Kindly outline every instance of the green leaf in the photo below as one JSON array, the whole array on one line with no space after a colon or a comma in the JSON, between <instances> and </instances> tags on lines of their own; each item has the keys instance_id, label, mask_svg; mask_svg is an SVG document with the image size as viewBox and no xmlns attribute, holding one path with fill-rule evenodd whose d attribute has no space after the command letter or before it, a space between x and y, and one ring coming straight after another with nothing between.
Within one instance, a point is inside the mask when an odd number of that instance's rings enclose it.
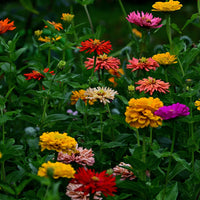
<instances>
[{"instance_id":1,"label":"green leaf","mask_svg":"<svg viewBox=\"0 0 200 200\"><path fill-rule=\"evenodd\" d=\"M15 60L17 60L20 55L24 53L27 49L26 47L22 48L21 48L15 51Z\"/></svg>"},{"instance_id":2,"label":"green leaf","mask_svg":"<svg viewBox=\"0 0 200 200\"><path fill-rule=\"evenodd\" d=\"M10 194L15 195L15 192L13 188L7 184L6 184L2 182L0 182L0 184L1 190L2 190Z\"/></svg>"},{"instance_id":3,"label":"green leaf","mask_svg":"<svg viewBox=\"0 0 200 200\"><path fill-rule=\"evenodd\" d=\"M18 196L26 186L32 179L27 179L25 180L19 184L16 188L16 192Z\"/></svg>"},{"instance_id":4,"label":"green leaf","mask_svg":"<svg viewBox=\"0 0 200 200\"><path fill-rule=\"evenodd\" d=\"M128 101L125 97L120 95L116 95L116 97L120 99L125 105L128 105Z\"/></svg>"},{"instance_id":5,"label":"green leaf","mask_svg":"<svg viewBox=\"0 0 200 200\"><path fill-rule=\"evenodd\" d=\"M48 115L46 119L46 121L51 121L49 122L58 121L66 120L70 117L68 115L64 114L50 114L52 115Z\"/></svg>"},{"instance_id":6,"label":"green leaf","mask_svg":"<svg viewBox=\"0 0 200 200\"><path fill-rule=\"evenodd\" d=\"M146 164L140 160L135 158L132 156L127 156L126 158L125 156L126 163L129 163L131 165L134 170L146 170Z\"/></svg>"},{"instance_id":7,"label":"green leaf","mask_svg":"<svg viewBox=\"0 0 200 200\"><path fill-rule=\"evenodd\" d=\"M16 200L14 197L2 194L0 194L0 199L5 200Z\"/></svg>"},{"instance_id":8,"label":"green leaf","mask_svg":"<svg viewBox=\"0 0 200 200\"><path fill-rule=\"evenodd\" d=\"M179 33L180 35L182 33L178 26L176 25L178 24L172 23L171 25L172 29L173 29Z\"/></svg>"},{"instance_id":9,"label":"green leaf","mask_svg":"<svg viewBox=\"0 0 200 200\"><path fill-rule=\"evenodd\" d=\"M20 0L20 2L23 6L24 8L31 12L35 14L39 14L39 12L33 8L33 6L31 0Z\"/></svg>"},{"instance_id":10,"label":"green leaf","mask_svg":"<svg viewBox=\"0 0 200 200\"><path fill-rule=\"evenodd\" d=\"M196 19L200 17L199 14L200 13L196 13L194 14L193 14L189 20L187 20L182 29L183 30L191 23Z\"/></svg>"},{"instance_id":11,"label":"green leaf","mask_svg":"<svg viewBox=\"0 0 200 200\"><path fill-rule=\"evenodd\" d=\"M81 99L80 99L76 102L75 106L77 111L78 111L82 114L86 114L86 107L85 102Z\"/></svg>"},{"instance_id":12,"label":"green leaf","mask_svg":"<svg viewBox=\"0 0 200 200\"><path fill-rule=\"evenodd\" d=\"M95 1L93 0L76 0L76 2L81 4L83 6L91 4Z\"/></svg>"}]
</instances>

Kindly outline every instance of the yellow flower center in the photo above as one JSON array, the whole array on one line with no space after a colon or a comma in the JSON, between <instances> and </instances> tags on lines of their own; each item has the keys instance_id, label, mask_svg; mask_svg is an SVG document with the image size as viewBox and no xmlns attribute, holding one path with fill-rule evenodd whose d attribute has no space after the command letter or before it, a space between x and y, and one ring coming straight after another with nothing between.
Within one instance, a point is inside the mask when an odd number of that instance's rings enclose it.
<instances>
[{"instance_id":1,"label":"yellow flower center","mask_svg":"<svg viewBox=\"0 0 200 200\"><path fill-rule=\"evenodd\" d=\"M99 178L95 176L94 176L90 178L94 181L99 181Z\"/></svg>"},{"instance_id":2,"label":"yellow flower center","mask_svg":"<svg viewBox=\"0 0 200 200\"><path fill-rule=\"evenodd\" d=\"M145 57L141 57L143 58L139 59L139 62L144 63L146 63L147 59Z\"/></svg>"},{"instance_id":3,"label":"yellow flower center","mask_svg":"<svg viewBox=\"0 0 200 200\"><path fill-rule=\"evenodd\" d=\"M105 91L101 89L101 90L98 91L97 95L102 96L104 96L105 92Z\"/></svg>"},{"instance_id":4,"label":"yellow flower center","mask_svg":"<svg viewBox=\"0 0 200 200\"><path fill-rule=\"evenodd\" d=\"M99 55L98 58L102 60L107 60L109 57L105 54L101 55Z\"/></svg>"},{"instance_id":5,"label":"yellow flower center","mask_svg":"<svg viewBox=\"0 0 200 200\"><path fill-rule=\"evenodd\" d=\"M94 46L95 45L100 44L100 40L96 39L93 41Z\"/></svg>"}]
</instances>

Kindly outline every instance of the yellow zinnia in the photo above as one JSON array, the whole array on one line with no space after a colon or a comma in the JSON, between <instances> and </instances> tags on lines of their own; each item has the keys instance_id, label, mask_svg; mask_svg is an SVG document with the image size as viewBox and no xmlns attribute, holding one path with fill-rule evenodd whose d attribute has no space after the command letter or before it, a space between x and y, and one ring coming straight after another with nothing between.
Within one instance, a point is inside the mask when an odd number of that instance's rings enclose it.
<instances>
[{"instance_id":1,"label":"yellow zinnia","mask_svg":"<svg viewBox=\"0 0 200 200\"><path fill-rule=\"evenodd\" d=\"M126 118L125 120L131 127L138 128L143 128L149 126L153 127L157 127L162 125L162 119L158 116L154 115L154 112L160 108L161 107L163 107L163 103L159 98L155 98L151 97L147 98L143 97L144 98L136 99L132 98L129 102L129 106L126 107L126 111L125 114Z\"/></svg>"},{"instance_id":2,"label":"yellow zinnia","mask_svg":"<svg viewBox=\"0 0 200 200\"><path fill-rule=\"evenodd\" d=\"M59 162L51 163L49 160L47 163L43 163L41 167L39 168L38 173L37 175L43 177L48 177L48 176L51 172L52 169L52 174L54 179L57 179L61 177L64 178L74 178L75 171L73 167L69 164L65 164L61 162Z\"/></svg>"},{"instance_id":3,"label":"yellow zinnia","mask_svg":"<svg viewBox=\"0 0 200 200\"><path fill-rule=\"evenodd\" d=\"M152 59L156 61L161 65L168 65L177 63L176 58L177 60L176 55L172 55L168 52L165 53L157 54L152 57Z\"/></svg>"},{"instance_id":4,"label":"yellow zinnia","mask_svg":"<svg viewBox=\"0 0 200 200\"><path fill-rule=\"evenodd\" d=\"M169 2L157 2L151 6L153 7L152 11L156 11L169 12L173 11L180 10L182 6L183 5L179 3L181 2L177 1L169 0Z\"/></svg>"},{"instance_id":5,"label":"yellow zinnia","mask_svg":"<svg viewBox=\"0 0 200 200\"><path fill-rule=\"evenodd\" d=\"M74 17L74 15L72 14L66 13L62 13L62 17L61 18L62 20L67 22L70 23Z\"/></svg>"},{"instance_id":6,"label":"yellow zinnia","mask_svg":"<svg viewBox=\"0 0 200 200\"><path fill-rule=\"evenodd\" d=\"M195 102L195 106L197 106L197 110L200 110L200 100L196 100Z\"/></svg>"},{"instance_id":7,"label":"yellow zinnia","mask_svg":"<svg viewBox=\"0 0 200 200\"><path fill-rule=\"evenodd\" d=\"M44 132L40 137L39 145L41 146L41 151L45 150L46 149L50 150L54 150L58 152L61 152L71 154L72 152L76 152L76 149L77 143L75 139L69 136L67 136L67 133L51 132Z\"/></svg>"},{"instance_id":8,"label":"yellow zinnia","mask_svg":"<svg viewBox=\"0 0 200 200\"><path fill-rule=\"evenodd\" d=\"M61 39L61 36L56 36L51 38L46 36L44 37L46 38L44 38L40 36L38 39L39 41L44 42L51 42L56 41Z\"/></svg>"}]
</instances>

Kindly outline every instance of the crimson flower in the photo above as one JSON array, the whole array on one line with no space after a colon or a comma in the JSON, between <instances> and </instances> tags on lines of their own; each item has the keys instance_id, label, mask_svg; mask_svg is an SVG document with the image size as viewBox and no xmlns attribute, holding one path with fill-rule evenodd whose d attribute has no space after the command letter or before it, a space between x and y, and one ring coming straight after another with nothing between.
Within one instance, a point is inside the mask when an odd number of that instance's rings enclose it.
<instances>
[{"instance_id":1,"label":"crimson flower","mask_svg":"<svg viewBox=\"0 0 200 200\"><path fill-rule=\"evenodd\" d=\"M40 80L45 77L43 74L37 71L33 70L32 73L28 73L23 75L27 77L26 80L35 79ZM49 72L49 68L45 68L43 71L44 73L48 73L47 72L51 74L54 75L55 75L54 72L55 71L51 71Z\"/></svg>"},{"instance_id":2,"label":"crimson flower","mask_svg":"<svg viewBox=\"0 0 200 200\"><path fill-rule=\"evenodd\" d=\"M99 55L102 55L104 53L109 53L112 48L110 41L105 41L107 42L103 41L105 40L101 41L97 39L91 39L81 42L82 47L79 47L80 51L86 51L86 53L90 53L95 52Z\"/></svg>"},{"instance_id":3,"label":"crimson flower","mask_svg":"<svg viewBox=\"0 0 200 200\"><path fill-rule=\"evenodd\" d=\"M152 13L147 13L141 12L141 15L139 11L138 10L136 14L135 10L134 12L131 12L126 19L131 23L133 23L137 25L138 26L140 26L146 28L158 28L162 26L164 25L162 24L158 24L160 23L162 19L158 17L153 17Z\"/></svg>"},{"instance_id":4,"label":"crimson flower","mask_svg":"<svg viewBox=\"0 0 200 200\"><path fill-rule=\"evenodd\" d=\"M10 20L7 18L4 20L0 20L0 34L2 34L8 31L9 30L13 30L17 27L14 26L14 21L13 21L9 23Z\"/></svg>"},{"instance_id":5,"label":"crimson flower","mask_svg":"<svg viewBox=\"0 0 200 200\"><path fill-rule=\"evenodd\" d=\"M70 182L70 183L77 184L81 184L81 186L74 191L80 191L84 192L84 195L90 194L94 194L98 191L103 192L101 193L107 197L109 195L114 196L113 192L116 192L117 190L115 181L115 177L112 175L107 174L106 171L105 171L98 173L93 170L82 167L78 169L76 174L74 175L75 177Z\"/></svg>"},{"instance_id":6,"label":"crimson flower","mask_svg":"<svg viewBox=\"0 0 200 200\"><path fill-rule=\"evenodd\" d=\"M100 69L104 69L104 67L107 71L108 70L112 69L116 71L119 67L120 64L120 60L118 58L110 57L109 57L105 54L102 55L98 56L96 62L96 66L94 72ZM88 61L85 61L85 67L88 69L92 69L94 66L94 57L92 58L88 58Z\"/></svg>"},{"instance_id":7,"label":"crimson flower","mask_svg":"<svg viewBox=\"0 0 200 200\"><path fill-rule=\"evenodd\" d=\"M151 58L147 58L143 57L139 59L137 59L133 57L131 61L130 59L129 62L131 64L127 64L127 69L132 69L132 72L140 69L145 69L143 70L148 71L152 69L152 70L156 70L157 67L159 67L159 65L156 61Z\"/></svg>"},{"instance_id":8,"label":"crimson flower","mask_svg":"<svg viewBox=\"0 0 200 200\"><path fill-rule=\"evenodd\" d=\"M157 92L164 93L169 92L169 90L168 90L170 85L169 83L165 83L165 82L159 79L160 80L157 80L151 77L146 78L148 79L145 78L135 83L136 84L141 85L137 87L136 86L136 90L139 90L141 93L141 91L145 91L145 93L149 92L151 96L154 92L155 91L159 91Z\"/></svg>"}]
</instances>

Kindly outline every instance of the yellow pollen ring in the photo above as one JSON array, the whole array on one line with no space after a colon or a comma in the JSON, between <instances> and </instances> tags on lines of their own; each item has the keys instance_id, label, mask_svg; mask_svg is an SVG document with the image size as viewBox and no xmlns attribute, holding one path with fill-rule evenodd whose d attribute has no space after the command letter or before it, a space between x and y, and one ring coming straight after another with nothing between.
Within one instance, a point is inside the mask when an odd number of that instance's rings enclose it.
<instances>
[{"instance_id":1,"label":"yellow pollen ring","mask_svg":"<svg viewBox=\"0 0 200 200\"><path fill-rule=\"evenodd\" d=\"M95 176L94 176L90 178L94 181L99 181L99 178Z\"/></svg>"}]
</instances>

